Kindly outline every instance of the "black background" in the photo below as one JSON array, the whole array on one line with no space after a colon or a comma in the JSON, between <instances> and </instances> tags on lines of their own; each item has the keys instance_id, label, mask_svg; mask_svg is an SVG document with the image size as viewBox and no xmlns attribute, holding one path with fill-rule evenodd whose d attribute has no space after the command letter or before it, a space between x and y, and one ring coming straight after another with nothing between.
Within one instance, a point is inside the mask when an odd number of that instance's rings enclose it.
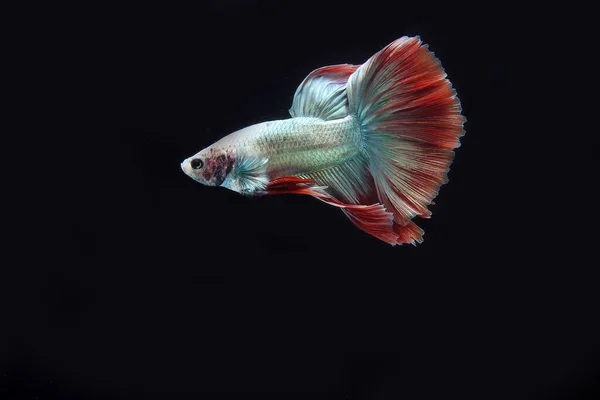
<instances>
[{"instance_id":1,"label":"black background","mask_svg":"<svg viewBox=\"0 0 600 400\"><path fill-rule=\"evenodd\" d=\"M553 195L542 194L559 168L543 161L545 144L558 137L558 127L538 128L536 103L538 79L525 56L545 57L530 50L544 38L533 19L519 8L489 4L482 8L374 3L273 2L240 1L205 2L190 8L168 7L34 9L26 16L32 21L13 31L11 38L31 44L19 47L23 88L15 101L28 100L40 110L24 117L20 134L40 156L26 156L23 163L37 171L21 184L30 194L20 202L18 238L21 257L7 264L0 392L7 399L169 398L378 399L510 399L597 398L600 337L597 321L596 267L583 256L585 235L565 221L560 211L567 199L550 206ZM426 231L423 245L392 247L354 228L341 212L305 196L278 196L248 199L226 190L201 186L182 174L178 163L224 135L256 122L285 118L296 86L314 68L337 63L359 64L393 40L404 35L420 35L441 60L462 102L467 132L429 220L417 221ZM33 131L44 137L35 143Z\"/></svg>"}]
</instances>

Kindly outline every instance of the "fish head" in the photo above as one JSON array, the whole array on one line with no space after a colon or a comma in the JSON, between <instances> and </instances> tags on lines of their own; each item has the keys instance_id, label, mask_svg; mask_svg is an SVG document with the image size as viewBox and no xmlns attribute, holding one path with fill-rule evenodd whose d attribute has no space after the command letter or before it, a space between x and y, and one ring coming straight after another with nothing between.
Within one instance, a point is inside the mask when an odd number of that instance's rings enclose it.
<instances>
[{"instance_id":1,"label":"fish head","mask_svg":"<svg viewBox=\"0 0 600 400\"><path fill-rule=\"evenodd\" d=\"M227 177L234 165L234 158L231 152L211 146L186 159L181 164L182 170L190 177L200 183L209 186L221 186Z\"/></svg>"}]
</instances>

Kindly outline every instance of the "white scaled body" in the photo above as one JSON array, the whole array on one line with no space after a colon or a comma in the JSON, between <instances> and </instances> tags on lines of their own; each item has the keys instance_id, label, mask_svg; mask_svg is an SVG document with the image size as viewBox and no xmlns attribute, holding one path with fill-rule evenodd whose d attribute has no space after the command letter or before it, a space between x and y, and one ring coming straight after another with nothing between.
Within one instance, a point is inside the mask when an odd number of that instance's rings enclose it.
<instances>
[{"instance_id":1,"label":"white scaled body","mask_svg":"<svg viewBox=\"0 0 600 400\"><path fill-rule=\"evenodd\" d=\"M349 116L342 119L331 121L326 121L316 118L301 117L260 123L243 129L223 138L213 145L227 151L233 152L239 157L266 159L266 173L268 179L274 179L278 177L290 175L301 175L313 173L336 166L354 157L361 149L361 137L358 125L353 117Z\"/></svg>"}]
</instances>

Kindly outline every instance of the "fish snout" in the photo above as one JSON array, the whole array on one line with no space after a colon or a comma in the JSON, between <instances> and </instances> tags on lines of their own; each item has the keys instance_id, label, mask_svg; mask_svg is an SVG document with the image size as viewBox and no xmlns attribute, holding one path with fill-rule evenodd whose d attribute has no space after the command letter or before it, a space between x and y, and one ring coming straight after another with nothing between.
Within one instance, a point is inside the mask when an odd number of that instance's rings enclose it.
<instances>
[{"instance_id":1,"label":"fish snout","mask_svg":"<svg viewBox=\"0 0 600 400\"><path fill-rule=\"evenodd\" d=\"M188 158L181 162L180 166L183 172L188 176L194 180L200 183L206 185L210 185L203 173L203 167L202 169L204 163L201 158L193 156Z\"/></svg>"},{"instance_id":2,"label":"fish snout","mask_svg":"<svg viewBox=\"0 0 600 400\"><path fill-rule=\"evenodd\" d=\"M189 158L184 160L183 160L180 165L182 171L188 175L190 174L190 165Z\"/></svg>"}]
</instances>

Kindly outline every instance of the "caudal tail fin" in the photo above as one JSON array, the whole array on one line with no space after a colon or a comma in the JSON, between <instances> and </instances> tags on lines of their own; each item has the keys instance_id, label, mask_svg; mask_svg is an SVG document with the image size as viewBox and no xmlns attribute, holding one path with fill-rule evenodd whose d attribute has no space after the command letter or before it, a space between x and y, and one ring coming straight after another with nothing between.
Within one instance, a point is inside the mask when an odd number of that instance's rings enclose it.
<instances>
[{"instance_id":1,"label":"caudal tail fin","mask_svg":"<svg viewBox=\"0 0 600 400\"><path fill-rule=\"evenodd\" d=\"M403 37L390 44L372 57L351 75L346 86L350 114L355 115L359 119L368 158L368 164L379 200L389 212L393 213L394 231L398 236L397 243L408 243L421 242L423 231L411 221L416 216L427 218L432 214L427 207L437 195L439 187L447 181L447 173L454 156L453 149L460 145L459 139L464 133L463 126L465 119L461 114L460 102L439 61L418 38Z\"/></svg>"}]
</instances>

